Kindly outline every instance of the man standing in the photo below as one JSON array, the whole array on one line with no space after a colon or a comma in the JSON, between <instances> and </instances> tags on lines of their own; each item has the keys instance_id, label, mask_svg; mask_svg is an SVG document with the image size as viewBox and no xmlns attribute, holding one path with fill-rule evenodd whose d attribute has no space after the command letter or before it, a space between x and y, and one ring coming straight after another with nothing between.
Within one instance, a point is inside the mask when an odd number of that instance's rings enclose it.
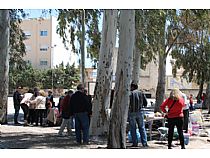
<instances>
[{"instance_id":1,"label":"man standing","mask_svg":"<svg viewBox=\"0 0 210 158\"><path fill-rule=\"evenodd\" d=\"M132 140L133 143L132 147L136 147L138 146L138 142L136 132L136 123L138 126L140 134L141 142L143 146L144 147L148 147L147 141L147 137L145 128L144 117L144 112L142 108L147 106L147 101L145 95L140 91L136 89L138 89L138 85L133 83L132 82L131 87L130 101L128 117L129 121L130 128Z\"/></svg>"},{"instance_id":2,"label":"man standing","mask_svg":"<svg viewBox=\"0 0 210 158\"><path fill-rule=\"evenodd\" d=\"M81 144L82 142L81 140L83 139L83 144L89 144L89 116L90 116L92 112L91 110L91 106L84 92L84 86L81 84L80 83L77 87L77 91L71 96L70 103L70 109L71 115L74 115L75 121L75 126L76 140L78 144ZM83 134L83 137L82 136Z\"/></svg>"},{"instance_id":3,"label":"man standing","mask_svg":"<svg viewBox=\"0 0 210 158\"><path fill-rule=\"evenodd\" d=\"M72 131L71 128L71 124L70 120L71 122L70 111L70 102L69 104L71 97L71 96L73 93L72 89L71 91L70 89L67 93L67 95L65 96L61 102L60 111L62 118L62 123L60 129L58 133L59 136L63 136L63 132L66 126L67 128L68 135L71 135Z\"/></svg>"},{"instance_id":4,"label":"man standing","mask_svg":"<svg viewBox=\"0 0 210 158\"><path fill-rule=\"evenodd\" d=\"M14 124L16 124L16 125L21 123L18 122L18 118L20 107L20 103L22 99L20 91L21 91L21 87L17 87L17 88L13 95L13 100L15 112L14 117Z\"/></svg>"}]
</instances>

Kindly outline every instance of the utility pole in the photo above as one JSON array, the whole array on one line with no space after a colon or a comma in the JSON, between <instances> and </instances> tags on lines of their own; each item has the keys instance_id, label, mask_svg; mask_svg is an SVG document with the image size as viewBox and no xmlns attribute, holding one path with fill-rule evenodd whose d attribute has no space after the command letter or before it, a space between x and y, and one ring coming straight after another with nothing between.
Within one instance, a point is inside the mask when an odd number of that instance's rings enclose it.
<instances>
[{"instance_id":1,"label":"utility pole","mask_svg":"<svg viewBox=\"0 0 210 158\"><path fill-rule=\"evenodd\" d=\"M82 30L81 45L81 82L86 88L85 81L85 9L82 9Z\"/></svg>"}]
</instances>

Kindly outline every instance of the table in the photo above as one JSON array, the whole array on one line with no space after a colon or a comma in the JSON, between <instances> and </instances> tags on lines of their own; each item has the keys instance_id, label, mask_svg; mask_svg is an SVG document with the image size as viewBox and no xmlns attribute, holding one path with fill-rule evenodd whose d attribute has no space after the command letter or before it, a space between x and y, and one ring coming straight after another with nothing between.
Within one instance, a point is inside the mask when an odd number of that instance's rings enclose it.
<instances>
[{"instance_id":1,"label":"table","mask_svg":"<svg viewBox=\"0 0 210 158\"><path fill-rule=\"evenodd\" d=\"M145 121L146 122L149 124L149 132L150 140L152 140L152 128L153 122L158 120L161 121L162 121L162 126L165 126L165 118L163 117L155 117L153 118L146 118Z\"/></svg>"}]
</instances>

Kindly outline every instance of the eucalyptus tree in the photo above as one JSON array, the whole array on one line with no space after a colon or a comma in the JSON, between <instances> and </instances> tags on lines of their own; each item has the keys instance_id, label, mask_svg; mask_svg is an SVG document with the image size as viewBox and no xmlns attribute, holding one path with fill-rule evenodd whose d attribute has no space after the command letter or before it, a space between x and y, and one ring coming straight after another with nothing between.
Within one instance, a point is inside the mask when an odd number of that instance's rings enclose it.
<instances>
[{"instance_id":1,"label":"eucalyptus tree","mask_svg":"<svg viewBox=\"0 0 210 158\"><path fill-rule=\"evenodd\" d=\"M148 10L144 10L142 9L140 10L135 10L135 42L133 56L132 78L132 81L138 84L138 85L141 84L140 81L140 69L145 69L148 63L149 63L156 60L157 51L154 49L154 41L151 41L154 37L151 36L155 34L151 34L153 27L152 29L148 20L150 18L149 13L152 11Z\"/></svg>"},{"instance_id":2,"label":"eucalyptus tree","mask_svg":"<svg viewBox=\"0 0 210 158\"><path fill-rule=\"evenodd\" d=\"M7 99L8 93L8 85L9 79L8 81L9 67L9 45L10 27L10 21L9 10L2 10L1 8L0 13L0 53L0 57L1 55L0 62L0 88L0 124L8 123L7 122L7 103L8 97Z\"/></svg>"},{"instance_id":3,"label":"eucalyptus tree","mask_svg":"<svg viewBox=\"0 0 210 158\"><path fill-rule=\"evenodd\" d=\"M115 90L113 103L111 111L111 115L109 128L108 143L108 148L126 148L126 125L128 112L129 96L130 87L131 79L131 67L133 50L135 38L135 10L120 10L119 30L119 52L117 62L117 67L115 85Z\"/></svg>"},{"instance_id":4,"label":"eucalyptus tree","mask_svg":"<svg viewBox=\"0 0 210 158\"><path fill-rule=\"evenodd\" d=\"M57 32L63 39L63 42L68 50L70 46L71 47L74 53L81 53L81 58L80 62L81 70L81 81L84 85L85 81L85 41L87 40L88 44L87 46L87 50L91 57L98 58L99 49L100 43L100 36L99 27L98 29L100 14L100 10L96 9L89 10L81 9L83 10L77 9L58 9L58 20L59 22Z\"/></svg>"},{"instance_id":5,"label":"eucalyptus tree","mask_svg":"<svg viewBox=\"0 0 210 158\"><path fill-rule=\"evenodd\" d=\"M9 88L11 92L15 87L17 83L15 81L16 76L24 69L26 68L26 63L23 59L24 55L26 55L25 46L24 42L23 42L26 38L24 34L24 33L20 27L23 17L24 18L27 16L23 10L19 9L11 9L10 11L9 9L10 19L10 36L9 40L10 46L9 57L10 55L9 62Z\"/></svg>"},{"instance_id":6,"label":"eucalyptus tree","mask_svg":"<svg viewBox=\"0 0 210 158\"><path fill-rule=\"evenodd\" d=\"M1 47L0 53L2 54L1 57L2 68L1 69L0 74L2 81L0 84L1 90L0 94L1 92L0 101L1 99L0 108L2 111L1 110L0 117L1 118L0 122L5 123L7 122L7 97L8 91L9 77L12 82L13 80L12 76L13 78L12 72L16 72L17 69L20 69L25 66L25 62L22 59L25 53L25 46L23 42L24 39L23 32L20 27L21 18L25 17L26 15L23 10L19 9L12 9L10 10L1 10L1 20L0 18L1 24L1 45L0 49ZM11 74L8 73L10 68L10 73ZM10 67L9 69L8 66Z\"/></svg>"},{"instance_id":7,"label":"eucalyptus tree","mask_svg":"<svg viewBox=\"0 0 210 158\"><path fill-rule=\"evenodd\" d=\"M110 99L112 86L113 76L113 63L114 65L113 59L116 58L115 53L114 55L114 50L116 42L117 23L118 19L118 10L104 10L103 18L102 39L100 49L99 58L99 62L97 72L97 76L94 94L93 103L93 114L91 123L90 128L91 135L103 135L108 132L108 127L109 117L107 111L110 107Z\"/></svg>"},{"instance_id":8,"label":"eucalyptus tree","mask_svg":"<svg viewBox=\"0 0 210 158\"><path fill-rule=\"evenodd\" d=\"M141 46L143 43L142 38L143 40L143 25L142 27L144 17L143 16L143 10L135 10L135 41L133 53L133 57L132 74L132 82L136 83L138 86L140 83L140 75L141 61L141 57L142 53L141 50Z\"/></svg>"},{"instance_id":9,"label":"eucalyptus tree","mask_svg":"<svg viewBox=\"0 0 210 158\"><path fill-rule=\"evenodd\" d=\"M155 111L159 111L159 106L162 102L164 98L165 93L166 67L166 58L172 48L173 45L176 38L172 38L171 31L173 30L173 26L175 22L176 16L176 11L174 10L138 10L137 14L136 15L136 20L139 22L135 25L140 25L136 31L136 38L140 38L137 41L136 45L139 49L141 53L141 67L144 68L149 62L153 61L158 63L158 82L156 92L156 106ZM134 76L136 71L136 70L134 66L133 73Z\"/></svg>"},{"instance_id":10,"label":"eucalyptus tree","mask_svg":"<svg viewBox=\"0 0 210 158\"><path fill-rule=\"evenodd\" d=\"M199 86L199 91L197 97L200 100L203 90L204 83L209 83L210 79L210 52L209 54L210 48L209 40L210 24L210 17L209 10L181 10L180 13L181 18L180 25L185 26L186 26L183 35L178 38L176 49L172 52L172 56L175 60L176 58L175 64L173 68L174 72L173 70L174 76L176 73L176 69L182 67L184 70L182 76L186 78L189 82L193 81L197 83ZM208 90L210 88L207 88L207 93L209 93Z\"/></svg>"}]
</instances>

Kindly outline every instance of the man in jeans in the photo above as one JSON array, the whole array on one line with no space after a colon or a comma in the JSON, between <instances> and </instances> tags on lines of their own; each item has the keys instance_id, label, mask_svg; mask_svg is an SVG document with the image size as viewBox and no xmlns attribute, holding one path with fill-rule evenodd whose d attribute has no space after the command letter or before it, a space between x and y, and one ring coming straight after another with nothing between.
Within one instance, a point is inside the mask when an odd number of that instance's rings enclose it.
<instances>
[{"instance_id":1,"label":"man in jeans","mask_svg":"<svg viewBox=\"0 0 210 158\"><path fill-rule=\"evenodd\" d=\"M19 125L17 124L21 124L18 122L18 118L20 107L20 103L22 99L21 92L20 94L21 90L21 87L18 86L16 90L13 95L13 100L15 112L14 117L14 124Z\"/></svg>"},{"instance_id":2,"label":"man in jeans","mask_svg":"<svg viewBox=\"0 0 210 158\"><path fill-rule=\"evenodd\" d=\"M81 144L83 139L83 144L89 144L89 117L92 113L91 108L91 106L84 92L84 86L81 84L80 83L77 87L77 91L71 96L70 103L70 109L71 115L74 115L75 121L75 126L76 140L78 144ZM82 136L83 134L83 138Z\"/></svg>"},{"instance_id":3,"label":"man in jeans","mask_svg":"<svg viewBox=\"0 0 210 158\"><path fill-rule=\"evenodd\" d=\"M128 117L129 121L130 128L132 140L133 145L132 146L132 147L136 147L138 146L138 142L136 132L136 123L138 126L140 134L141 142L143 146L144 147L148 147L147 141L147 137L145 128L144 117L144 112L142 108L147 106L147 101L145 95L140 91L136 89L138 89L138 85L133 83L132 82L131 87L130 101Z\"/></svg>"}]
</instances>

